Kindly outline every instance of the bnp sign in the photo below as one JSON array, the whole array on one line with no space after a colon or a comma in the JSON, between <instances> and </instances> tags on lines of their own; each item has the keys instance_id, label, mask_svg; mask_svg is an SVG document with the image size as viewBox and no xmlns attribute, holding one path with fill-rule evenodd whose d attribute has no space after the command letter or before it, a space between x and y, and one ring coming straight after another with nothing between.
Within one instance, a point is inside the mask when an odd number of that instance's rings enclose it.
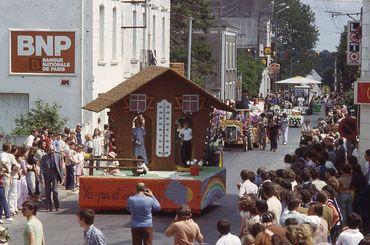
<instances>
[{"instance_id":1,"label":"bnp sign","mask_svg":"<svg viewBox=\"0 0 370 245\"><path fill-rule=\"evenodd\" d=\"M50 31L28 30L10 30L10 74L62 74L66 75L75 73L75 31Z\"/></svg>"}]
</instances>

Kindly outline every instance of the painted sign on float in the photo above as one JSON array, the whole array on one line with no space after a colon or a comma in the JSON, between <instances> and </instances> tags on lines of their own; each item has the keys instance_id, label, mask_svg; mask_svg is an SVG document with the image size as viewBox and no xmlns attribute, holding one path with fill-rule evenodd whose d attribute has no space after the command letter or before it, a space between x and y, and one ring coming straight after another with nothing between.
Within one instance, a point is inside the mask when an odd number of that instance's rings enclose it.
<instances>
[{"instance_id":1,"label":"painted sign on float","mask_svg":"<svg viewBox=\"0 0 370 245\"><path fill-rule=\"evenodd\" d=\"M75 41L76 31L51 31L31 30L9 29L10 43L10 74L39 74L52 75L59 74L70 75L75 73Z\"/></svg>"}]
</instances>

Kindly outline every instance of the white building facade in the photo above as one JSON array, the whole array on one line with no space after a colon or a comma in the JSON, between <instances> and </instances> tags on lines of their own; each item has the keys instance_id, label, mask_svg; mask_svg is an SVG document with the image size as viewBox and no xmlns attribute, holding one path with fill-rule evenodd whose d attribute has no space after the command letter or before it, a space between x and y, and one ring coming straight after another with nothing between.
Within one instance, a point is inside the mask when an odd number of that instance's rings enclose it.
<instances>
[{"instance_id":1,"label":"white building facade","mask_svg":"<svg viewBox=\"0 0 370 245\"><path fill-rule=\"evenodd\" d=\"M207 82L206 80L205 88L210 91L213 95L223 101L228 100L240 100L241 88L237 84L237 37L238 30L233 27L229 26L222 26L220 32L220 40L218 39L219 31L217 27L211 28L207 34L208 40L212 48L213 56L221 60L219 63L217 61L214 67L215 73L210 75L209 76Z\"/></svg>"},{"instance_id":2,"label":"white building facade","mask_svg":"<svg viewBox=\"0 0 370 245\"><path fill-rule=\"evenodd\" d=\"M361 77L360 81L370 81L370 56L369 52L370 48L370 0L363 0L363 7L362 26L361 55L362 64L361 67ZM370 104L360 104L360 118L359 129L360 133L359 138L359 161L363 168L365 164L364 154L366 150L370 148Z\"/></svg>"},{"instance_id":3,"label":"white building facade","mask_svg":"<svg viewBox=\"0 0 370 245\"><path fill-rule=\"evenodd\" d=\"M82 124L85 132L90 132L96 127L102 128L107 121L106 111L98 114L82 110L81 107L136 73L149 65L169 66L170 18L170 0L153 0L141 1L135 4L114 0L102 0L98 1L84 0L69 0L59 1L37 0L22 0L18 1L0 1L0 45L2 52L0 52L0 129L8 133L14 128L14 118L29 111L33 104L38 99L50 103L54 102L62 106L61 115L68 118L68 126L73 127L78 123ZM62 57L66 46L75 48L72 57L66 57L73 62L58 63L60 66L73 67L73 73L31 72L21 72L29 69L21 65L22 55L29 52L37 60L37 55L44 56L50 52L54 59L59 53ZM65 33L74 33L74 38L71 44L63 39L59 42L61 47L58 54L57 42L63 34L56 34L52 37L42 36L40 32L51 33L56 32ZM34 33L33 39L21 39L28 33ZM43 58L43 72L44 65L48 66ZM10 33L18 33L15 37Z\"/></svg>"}]
</instances>

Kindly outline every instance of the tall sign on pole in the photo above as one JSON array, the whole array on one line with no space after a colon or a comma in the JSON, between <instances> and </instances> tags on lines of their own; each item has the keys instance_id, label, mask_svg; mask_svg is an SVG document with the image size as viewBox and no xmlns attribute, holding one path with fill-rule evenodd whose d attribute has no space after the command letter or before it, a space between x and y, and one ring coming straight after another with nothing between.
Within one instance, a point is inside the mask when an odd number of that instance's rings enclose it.
<instances>
[{"instance_id":1,"label":"tall sign on pole","mask_svg":"<svg viewBox=\"0 0 370 245\"><path fill-rule=\"evenodd\" d=\"M347 65L350 66L360 66L361 64L361 27L360 22L354 21L349 21L348 23L347 38Z\"/></svg>"}]
</instances>

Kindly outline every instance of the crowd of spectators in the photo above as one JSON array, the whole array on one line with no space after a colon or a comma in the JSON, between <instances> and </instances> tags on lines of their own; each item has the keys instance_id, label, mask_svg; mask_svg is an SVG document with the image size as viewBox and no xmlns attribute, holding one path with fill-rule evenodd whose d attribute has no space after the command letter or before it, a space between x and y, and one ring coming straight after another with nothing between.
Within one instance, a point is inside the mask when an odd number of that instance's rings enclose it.
<instances>
[{"instance_id":1,"label":"crowd of spectators","mask_svg":"<svg viewBox=\"0 0 370 245\"><path fill-rule=\"evenodd\" d=\"M103 132L96 128L93 135L87 134L83 136L81 125L77 125L74 129L65 128L63 132L51 132L49 128L45 127L38 129L34 129L22 145L13 145L8 142L4 143L0 155L0 170L2 179L0 189L1 215L5 215L6 222L13 222L15 215L21 211L23 203L28 200L40 203L46 198L45 206L50 211L52 210L51 197L58 212L60 206L58 198L59 189L58 184L64 185L66 190L77 191L79 184L79 176L87 174L84 169L86 155L96 158L101 158L115 150L113 135L108 125ZM4 219L0 219L0 224L4 223Z\"/></svg>"}]
</instances>

